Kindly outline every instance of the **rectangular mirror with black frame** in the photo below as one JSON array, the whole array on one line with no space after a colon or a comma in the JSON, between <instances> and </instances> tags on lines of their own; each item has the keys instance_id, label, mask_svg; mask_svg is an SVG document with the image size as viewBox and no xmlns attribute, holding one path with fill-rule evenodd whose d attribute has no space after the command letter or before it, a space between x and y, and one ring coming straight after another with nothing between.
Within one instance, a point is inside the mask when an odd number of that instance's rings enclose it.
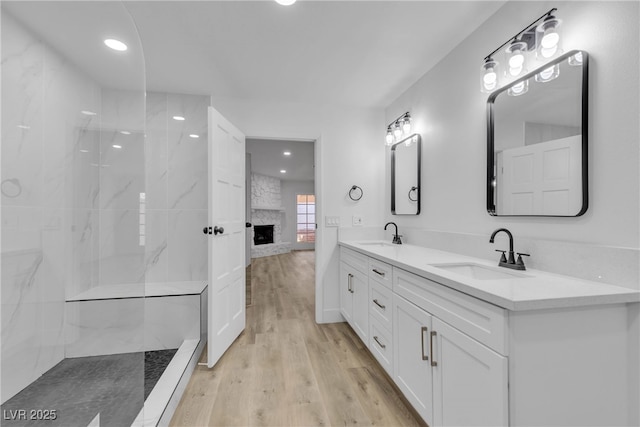
<instances>
[{"instance_id":1,"label":"rectangular mirror with black frame","mask_svg":"<svg viewBox=\"0 0 640 427\"><path fill-rule=\"evenodd\" d=\"M580 216L586 212L588 205L587 162L588 156L588 113L588 54L583 51L572 51L563 55L491 94L487 102L488 125L487 152L487 211L495 216Z\"/></svg>"},{"instance_id":2,"label":"rectangular mirror with black frame","mask_svg":"<svg viewBox=\"0 0 640 427\"><path fill-rule=\"evenodd\" d=\"M421 149L421 138L419 134L414 134L395 144L391 148L391 212L395 215L418 215L420 212L420 201L421 193L420 189Z\"/></svg>"}]
</instances>

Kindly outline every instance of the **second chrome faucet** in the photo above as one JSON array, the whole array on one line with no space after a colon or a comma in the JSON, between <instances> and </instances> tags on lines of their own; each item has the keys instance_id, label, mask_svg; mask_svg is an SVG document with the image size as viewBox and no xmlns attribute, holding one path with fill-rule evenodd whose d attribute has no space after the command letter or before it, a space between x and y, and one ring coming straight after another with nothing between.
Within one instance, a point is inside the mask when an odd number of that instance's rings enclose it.
<instances>
[{"instance_id":1,"label":"second chrome faucet","mask_svg":"<svg viewBox=\"0 0 640 427\"><path fill-rule=\"evenodd\" d=\"M517 253L518 257L516 261L514 254L514 241L512 233L508 229L504 228L499 228L493 232L490 238L490 243L494 243L495 236L500 232L506 233L509 239L509 246L508 259L505 255L506 250L495 250L502 253L499 263L499 266L518 270L526 270L522 256L530 256L529 254L523 253Z\"/></svg>"}]
</instances>

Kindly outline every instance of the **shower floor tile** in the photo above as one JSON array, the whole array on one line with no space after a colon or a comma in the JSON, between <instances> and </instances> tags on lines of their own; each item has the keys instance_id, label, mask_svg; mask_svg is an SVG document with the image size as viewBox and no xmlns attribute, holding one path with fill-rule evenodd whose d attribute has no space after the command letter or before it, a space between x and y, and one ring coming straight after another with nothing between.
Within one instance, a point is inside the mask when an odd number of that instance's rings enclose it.
<instances>
[{"instance_id":1,"label":"shower floor tile","mask_svg":"<svg viewBox=\"0 0 640 427\"><path fill-rule=\"evenodd\" d=\"M66 359L48 371L22 391L2 405L1 426L36 426L40 425L69 427L76 426L85 427L100 413L100 426L129 426L135 419L149 394L167 366L177 349ZM55 410L55 420L52 415Z\"/></svg>"}]
</instances>

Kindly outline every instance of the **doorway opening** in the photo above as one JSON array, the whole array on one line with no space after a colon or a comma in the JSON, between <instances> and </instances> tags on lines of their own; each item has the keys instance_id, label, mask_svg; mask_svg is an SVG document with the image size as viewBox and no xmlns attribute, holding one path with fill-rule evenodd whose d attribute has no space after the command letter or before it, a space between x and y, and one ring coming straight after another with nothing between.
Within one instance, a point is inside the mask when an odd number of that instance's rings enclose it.
<instances>
[{"instance_id":1,"label":"doorway opening","mask_svg":"<svg viewBox=\"0 0 640 427\"><path fill-rule=\"evenodd\" d=\"M315 251L316 241L316 206L317 200L315 184L315 140L299 140L246 137L246 161L247 221L246 245L247 255L247 305L251 304L252 283L260 282L253 275L251 264L252 260L298 251Z\"/></svg>"}]
</instances>

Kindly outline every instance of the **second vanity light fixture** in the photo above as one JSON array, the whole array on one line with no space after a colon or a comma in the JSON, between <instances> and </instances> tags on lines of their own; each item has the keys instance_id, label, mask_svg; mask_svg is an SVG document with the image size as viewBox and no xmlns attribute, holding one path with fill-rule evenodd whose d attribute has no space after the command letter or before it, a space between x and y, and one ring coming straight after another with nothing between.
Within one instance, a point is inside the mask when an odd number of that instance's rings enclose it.
<instances>
[{"instance_id":1,"label":"second vanity light fixture","mask_svg":"<svg viewBox=\"0 0 640 427\"><path fill-rule=\"evenodd\" d=\"M390 123L387 127L387 132L385 141L387 146L390 146L396 142L400 141L411 134L411 117L409 112L406 112Z\"/></svg>"},{"instance_id":2,"label":"second vanity light fixture","mask_svg":"<svg viewBox=\"0 0 640 427\"><path fill-rule=\"evenodd\" d=\"M481 91L485 93L493 92L500 87L500 64L495 58L497 53L506 46L504 50L505 62L504 78L508 81L512 81L527 73L527 63L534 58L541 62L546 62L556 57L562 53L560 29L561 21L553 15L558 9L553 8L508 40L484 58L481 76ZM545 82L555 79L559 74L559 68L557 64L544 70L535 77L536 82ZM528 89L528 80L524 80L508 89L508 95L517 96L526 93Z\"/></svg>"}]
</instances>

